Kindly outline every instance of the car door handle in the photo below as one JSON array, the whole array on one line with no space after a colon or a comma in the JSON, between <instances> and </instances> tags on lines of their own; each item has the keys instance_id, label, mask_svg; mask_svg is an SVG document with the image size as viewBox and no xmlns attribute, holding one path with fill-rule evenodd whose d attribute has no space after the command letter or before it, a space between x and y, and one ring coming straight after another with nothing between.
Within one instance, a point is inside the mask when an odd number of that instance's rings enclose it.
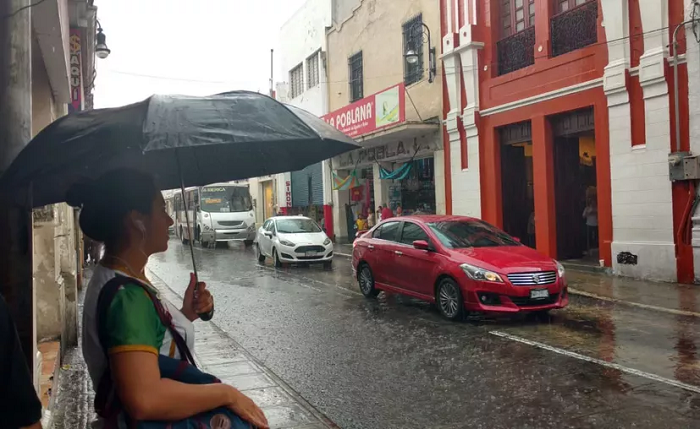
<instances>
[{"instance_id":1,"label":"car door handle","mask_svg":"<svg viewBox=\"0 0 700 429\"><path fill-rule=\"evenodd\" d=\"M396 251L394 252L395 254L400 256L404 254L400 251Z\"/></svg>"},{"instance_id":2,"label":"car door handle","mask_svg":"<svg viewBox=\"0 0 700 429\"><path fill-rule=\"evenodd\" d=\"M368 249L373 250L374 250L375 247L372 245L368 245Z\"/></svg>"}]
</instances>

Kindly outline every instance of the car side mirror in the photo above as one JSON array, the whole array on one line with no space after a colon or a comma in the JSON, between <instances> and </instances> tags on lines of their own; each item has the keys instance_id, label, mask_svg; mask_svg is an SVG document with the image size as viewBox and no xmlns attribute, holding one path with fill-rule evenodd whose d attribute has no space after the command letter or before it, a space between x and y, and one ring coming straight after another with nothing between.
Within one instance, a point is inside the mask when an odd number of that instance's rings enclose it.
<instances>
[{"instance_id":1,"label":"car side mirror","mask_svg":"<svg viewBox=\"0 0 700 429\"><path fill-rule=\"evenodd\" d=\"M432 249L431 248L428 242L424 240L417 240L413 242L413 246L415 249L428 251Z\"/></svg>"},{"instance_id":2,"label":"car side mirror","mask_svg":"<svg viewBox=\"0 0 700 429\"><path fill-rule=\"evenodd\" d=\"M269 238L273 237L272 236L272 233L268 231L265 231L263 234Z\"/></svg>"}]
</instances>

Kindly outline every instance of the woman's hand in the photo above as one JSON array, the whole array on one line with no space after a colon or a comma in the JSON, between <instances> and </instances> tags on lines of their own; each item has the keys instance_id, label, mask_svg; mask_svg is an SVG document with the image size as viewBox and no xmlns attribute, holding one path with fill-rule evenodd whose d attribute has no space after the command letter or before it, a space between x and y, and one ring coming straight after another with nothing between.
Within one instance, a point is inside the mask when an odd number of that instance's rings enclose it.
<instances>
[{"instance_id":1,"label":"woman's hand","mask_svg":"<svg viewBox=\"0 0 700 429\"><path fill-rule=\"evenodd\" d=\"M198 314L202 314L210 312L214 307L213 295L206 288L206 283L202 282L196 283L194 273L190 273L190 282L187 288L183 302L182 312L190 321L194 321L199 318ZM195 287L197 290L197 299L195 299Z\"/></svg>"},{"instance_id":2,"label":"woman's hand","mask_svg":"<svg viewBox=\"0 0 700 429\"><path fill-rule=\"evenodd\" d=\"M244 420L250 423L255 427L261 429L269 429L269 424L262 410L249 398L235 388L231 388L231 398L227 407Z\"/></svg>"}]
</instances>

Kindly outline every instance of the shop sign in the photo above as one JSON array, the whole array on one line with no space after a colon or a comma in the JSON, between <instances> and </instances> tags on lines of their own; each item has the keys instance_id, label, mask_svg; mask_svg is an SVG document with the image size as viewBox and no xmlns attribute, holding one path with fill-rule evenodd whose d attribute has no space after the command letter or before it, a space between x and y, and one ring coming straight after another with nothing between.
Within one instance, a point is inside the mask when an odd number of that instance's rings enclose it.
<instances>
[{"instance_id":1,"label":"shop sign","mask_svg":"<svg viewBox=\"0 0 700 429\"><path fill-rule=\"evenodd\" d=\"M376 147L365 148L340 155L333 160L334 169L344 169L376 162L383 162L404 161L413 157L431 153L440 149L437 145L435 141L418 143L417 141L410 143L399 141Z\"/></svg>"},{"instance_id":2,"label":"shop sign","mask_svg":"<svg viewBox=\"0 0 700 429\"><path fill-rule=\"evenodd\" d=\"M288 207L292 207L292 198L291 185L291 181L286 181L285 185L286 201L286 206Z\"/></svg>"},{"instance_id":3,"label":"shop sign","mask_svg":"<svg viewBox=\"0 0 700 429\"><path fill-rule=\"evenodd\" d=\"M350 137L356 137L367 134L395 125L405 122L405 97L404 84L401 83L392 87L357 101L322 117L325 121Z\"/></svg>"},{"instance_id":4,"label":"shop sign","mask_svg":"<svg viewBox=\"0 0 700 429\"><path fill-rule=\"evenodd\" d=\"M70 52L69 61L71 100L69 107L70 112L74 112L82 110L82 75L81 52L81 41L80 30L76 28L70 28Z\"/></svg>"}]
</instances>

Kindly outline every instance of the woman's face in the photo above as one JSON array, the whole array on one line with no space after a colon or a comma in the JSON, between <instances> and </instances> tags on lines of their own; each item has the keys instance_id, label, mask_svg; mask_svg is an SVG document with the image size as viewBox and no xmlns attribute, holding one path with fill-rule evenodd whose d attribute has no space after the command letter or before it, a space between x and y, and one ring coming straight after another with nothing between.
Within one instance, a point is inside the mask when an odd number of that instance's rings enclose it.
<instances>
[{"instance_id":1,"label":"woman's face","mask_svg":"<svg viewBox=\"0 0 700 429\"><path fill-rule=\"evenodd\" d=\"M166 251L168 247L169 236L168 229L173 223L172 218L167 214L165 202L161 193L158 192L153 202L152 210L147 223L147 242L146 247L150 254Z\"/></svg>"}]
</instances>

